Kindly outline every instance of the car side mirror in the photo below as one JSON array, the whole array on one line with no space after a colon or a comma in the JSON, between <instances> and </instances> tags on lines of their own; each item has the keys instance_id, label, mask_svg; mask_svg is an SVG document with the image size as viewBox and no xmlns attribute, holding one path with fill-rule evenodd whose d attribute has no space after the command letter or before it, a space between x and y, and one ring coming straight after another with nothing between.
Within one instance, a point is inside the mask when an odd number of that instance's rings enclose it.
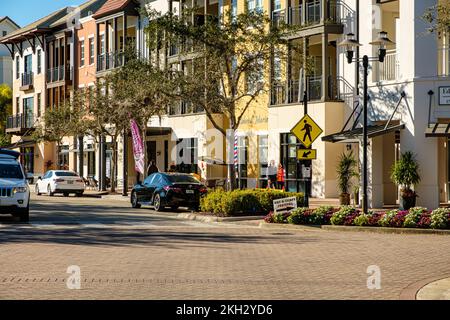
<instances>
[{"instance_id":1,"label":"car side mirror","mask_svg":"<svg viewBox=\"0 0 450 320\"><path fill-rule=\"evenodd\" d=\"M34 179L34 175L31 173L27 173L26 175L26 179L31 183L32 183Z\"/></svg>"},{"instance_id":2,"label":"car side mirror","mask_svg":"<svg viewBox=\"0 0 450 320\"><path fill-rule=\"evenodd\" d=\"M42 177L40 176L39 175L37 179L39 180L42 180Z\"/></svg>"}]
</instances>

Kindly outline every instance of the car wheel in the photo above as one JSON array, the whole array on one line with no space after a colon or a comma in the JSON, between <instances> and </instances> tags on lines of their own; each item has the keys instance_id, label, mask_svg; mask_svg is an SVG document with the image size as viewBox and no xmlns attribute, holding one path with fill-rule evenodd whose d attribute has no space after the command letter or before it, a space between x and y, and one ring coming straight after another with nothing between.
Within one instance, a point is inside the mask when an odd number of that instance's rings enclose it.
<instances>
[{"instance_id":1,"label":"car wheel","mask_svg":"<svg viewBox=\"0 0 450 320\"><path fill-rule=\"evenodd\" d=\"M22 222L29 222L29 205L24 209L20 210L18 215L19 217L19 221Z\"/></svg>"},{"instance_id":2,"label":"car wheel","mask_svg":"<svg viewBox=\"0 0 450 320\"><path fill-rule=\"evenodd\" d=\"M141 208L141 204L139 204L138 200L137 195L134 191L131 195L131 203L133 208L137 208L137 209Z\"/></svg>"},{"instance_id":3,"label":"car wheel","mask_svg":"<svg viewBox=\"0 0 450 320\"><path fill-rule=\"evenodd\" d=\"M40 192L38 184L36 184L35 187L35 191L36 195L40 196L41 194L41 192Z\"/></svg>"},{"instance_id":4,"label":"car wheel","mask_svg":"<svg viewBox=\"0 0 450 320\"><path fill-rule=\"evenodd\" d=\"M51 191L51 186L49 185L48 184L47 191L48 196L52 196L50 197L54 196L54 192Z\"/></svg>"},{"instance_id":5,"label":"car wheel","mask_svg":"<svg viewBox=\"0 0 450 320\"><path fill-rule=\"evenodd\" d=\"M155 196L154 194L153 204L155 211L160 212L164 209L163 208L161 204L161 198L160 194L156 194Z\"/></svg>"}]
</instances>

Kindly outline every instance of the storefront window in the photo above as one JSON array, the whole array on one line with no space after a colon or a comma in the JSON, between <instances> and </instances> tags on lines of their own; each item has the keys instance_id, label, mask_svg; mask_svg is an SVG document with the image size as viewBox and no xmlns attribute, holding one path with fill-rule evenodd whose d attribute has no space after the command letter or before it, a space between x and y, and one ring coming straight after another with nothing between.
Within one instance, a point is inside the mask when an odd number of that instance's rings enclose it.
<instances>
[{"instance_id":1,"label":"storefront window","mask_svg":"<svg viewBox=\"0 0 450 320\"><path fill-rule=\"evenodd\" d=\"M247 182L248 174L247 170L248 156L248 146L249 142L248 137L238 137L238 184L239 188L243 189L247 188Z\"/></svg>"},{"instance_id":2,"label":"storefront window","mask_svg":"<svg viewBox=\"0 0 450 320\"><path fill-rule=\"evenodd\" d=\"M306 178L308 177L303 177L303 167L311 167L311 161L301 161L297 160L297 151L304 147L297 138L293 135L289 133L282 133L280 137L281 144L280 157L280 162L285 169L286 173L286 191L295 192L304 192L306 189L309 193L310 188L308 180Z\"/></svg>"},{"instance_id":3,"label":"storefront window","mask_svg":"<svg viewBox=\"0 0 450 320\"><path fill-rule=\"evenodd\" d=\"M188 138L186 139L181 139L177 141L177 159L176 163L178 172L187 173L198 173L198 138Z\"/></svg>"},{"instance_id":4,"label":"storefront window","mask_svg":"<svg viewBox=\"0 0 450 320\"><path fill-rule=\"evenodd\" d=\"M61 170L69 170L69 146L67 145L63 146L60 146L59 148L58 159L58 168Z\"/></svg>"},{"instance_id":5,"label":"storefront window","mask_svg":"<svg viewBox=\"0 0 450 320\"><path fill-rule=\"evenodd\" d=\"M268 164L268 137L269 136L265 135L263 136L259 136L258 138L258 142L259 164L259 187L264 188L268 187L267 186L267 182L268 178L267 174Z\"/></svg>"},{"instance_id":6,"label":"storefront window","mask_svg":"<svg viewBox=\"0 0 450 320\"><path fill-rule=\"evenodd\" d=\"M25 148L21 148L21 151L20 151L22 155L21 158L21 163L26 173L34 173L34 148L32 147L27 147Z\"/></svg>"}]
</instances>

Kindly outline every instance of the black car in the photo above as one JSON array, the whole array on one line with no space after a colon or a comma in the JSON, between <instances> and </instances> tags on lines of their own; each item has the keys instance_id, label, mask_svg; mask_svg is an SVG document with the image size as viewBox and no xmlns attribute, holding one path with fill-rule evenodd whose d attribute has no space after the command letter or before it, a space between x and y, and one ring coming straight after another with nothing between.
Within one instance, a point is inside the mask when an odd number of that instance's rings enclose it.
<instances>
[{"instance_id":1,"label":"black car","mask_svg":"<svg viewBox=\"0 0 450 320\"><path fill-rule=\"evenodd\" d=\"M200 206L200 198L207 193L207 189L203 184L190 174L174 173L154 173L145 179L143 183L136 184L133 188L131 195L131 203L133 208L139 208L143 205L148 205L153 206L156 211L161 211L168 206L173 210L183 207L187 207L198 211Z\"/></svg>"}]
</instances>

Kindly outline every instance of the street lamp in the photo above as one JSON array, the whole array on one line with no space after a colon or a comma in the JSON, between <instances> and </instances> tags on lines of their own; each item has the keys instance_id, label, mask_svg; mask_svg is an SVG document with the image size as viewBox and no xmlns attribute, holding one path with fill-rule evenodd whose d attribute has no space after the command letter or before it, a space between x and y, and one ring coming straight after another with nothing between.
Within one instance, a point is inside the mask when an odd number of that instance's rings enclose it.
<instances>
[{"instance_id":1,"label":"street lamp","mask_svg":"<svg viewBox=\"0 0 450 320\"><path fill-rule=\"evenodd\" d=\"M384 62L386 54L386 45L394 43L387 37L387 32L381 31L376 39L372 42L370 44L378 47L378 56L370 58L366 55L363 56L362 60L358 58L354 59L354 49L362 45L355 39L355 35L351 33L347 34L346 38L340 43L337 45L346 48L346 53L347 61L350 65L353 62L359 63L362 61L364 70L363 113L363 162L362 166L363 176L363 192L362 207L364 215L368 213L368 178L367 157L368 135L367 129L368 125L368 73L369 61L375 61Z\"/></svg>"}]
</instances>

